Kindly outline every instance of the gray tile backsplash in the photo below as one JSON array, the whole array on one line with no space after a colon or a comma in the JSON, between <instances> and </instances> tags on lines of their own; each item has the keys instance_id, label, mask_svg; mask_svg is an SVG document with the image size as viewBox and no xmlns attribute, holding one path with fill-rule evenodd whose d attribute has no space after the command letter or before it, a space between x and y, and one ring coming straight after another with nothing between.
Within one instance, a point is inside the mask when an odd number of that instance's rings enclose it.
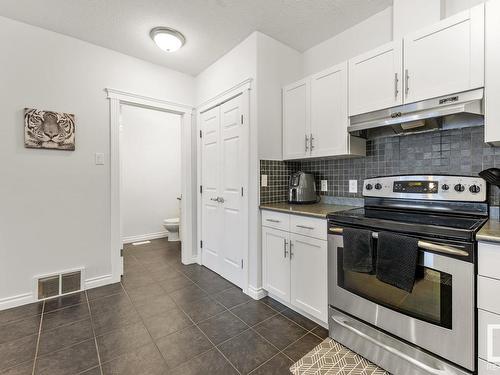
<instances>
[{"instance_id":1,"label":"gray tile backsplash","mask_svg":"<svg viewBox=\"0 0 500 375\"><path fill-rule=\"evenodd\" d=\"M492 167L500 167L500 147L494 147L484 143L484 126L478 126L466 128L447 130L373 139L367 141L367 156L360 158L310 160L289 162L261 160L261 174L268 174L268 187L261 187L261 203L283 202L287 200L288 178L291 173L300 170L314 174L318 190L320 186L320 180L328 179L328 191L320 194L327 196L359 198L363 179L371 177L400 174L444 174L477 176L481 170ZM490 187L489 202L493 205L498 205L500 196L499 189L495 187ZM349 193L349 180L358 180L358 194Z\"/></svg>"}]
</instances>

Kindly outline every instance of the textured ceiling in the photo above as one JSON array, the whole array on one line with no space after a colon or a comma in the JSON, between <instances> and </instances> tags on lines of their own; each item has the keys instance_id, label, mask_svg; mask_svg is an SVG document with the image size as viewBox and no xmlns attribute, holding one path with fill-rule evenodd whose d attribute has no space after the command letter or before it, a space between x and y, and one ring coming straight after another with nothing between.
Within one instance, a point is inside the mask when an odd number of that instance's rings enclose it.
<instances>
[{"instance_id":1,"label":"textured ceiling","mask_svg":"<svg viewBox=\"0 0 500 375\"><path fill-rule=\"evenodd\" d=\"M189 74L196 75L236 45L252 32L258 30L298 50L303 51L365 19L391 5L393 0L0 0L0 15L4 16L74 37ZM149 38L149 30L156 26L168 26L180 30L187 37L187 44L180 50L171 55L159 50Z\"/></svg>"}]
</instances>

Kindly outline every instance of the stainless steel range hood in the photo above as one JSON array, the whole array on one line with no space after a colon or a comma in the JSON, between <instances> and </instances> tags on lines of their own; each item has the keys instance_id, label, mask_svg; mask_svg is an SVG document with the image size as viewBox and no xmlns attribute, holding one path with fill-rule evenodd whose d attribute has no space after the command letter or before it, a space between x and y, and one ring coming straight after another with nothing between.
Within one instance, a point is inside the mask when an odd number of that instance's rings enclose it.
<instances>
[{"instance_id":1,"label":"stainless steel range hood","mask_svg":"<svg viewBox=\"0 0 500 375\"><path fill-rule=\"evenodd\" d=\"M347 130L353 135L369 138L406 133L420 132L444 128L448 129L467 126L482 125L484 120L483 97L483 89L477 89L418 102L350 117L350 125ZM445 121L451 117L454 121Z\"/></svg>"}]
</instances>

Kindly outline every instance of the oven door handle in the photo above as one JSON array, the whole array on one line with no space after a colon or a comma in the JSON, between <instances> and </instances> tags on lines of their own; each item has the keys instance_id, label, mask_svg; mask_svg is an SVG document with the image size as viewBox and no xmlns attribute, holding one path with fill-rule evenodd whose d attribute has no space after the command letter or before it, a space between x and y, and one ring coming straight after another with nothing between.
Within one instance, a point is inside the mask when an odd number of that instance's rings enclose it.
<instances>
[{"instance_id":1,"label":"oven door handle","mask_svg":"<svg viewBox=\"0 0 500 375\"><path fill-rule=\"evenodd\" d=\"M349 324L349 322L343 318L338 316L332 315L331 318L334 322L346 329L367 340L389 352L403 359L430 374L439 375L445 375L450 373L445 370L443 370L428 366L428 365L417 360L393 347L383 343L372 337L363 332Z\"/></svg>"},{"instance_id":2,"label":"oven door handle","mask_svg":"<svg viewBox=\"0 0 500 375\"><path fill-rule=\"evenodd\" d=\"M463 256L465 257L469 256L469 253L465 251L451 246L438 244L430 242L424 241L418 241L418 247L425 250L428 250L440 253L459 256ZM333 227L328 230L333 234L337 234L341 235L343 232L343 228ZM378 233L373 231L372 236L374 238L378 238Z\"/></svg>"}]
</instances>

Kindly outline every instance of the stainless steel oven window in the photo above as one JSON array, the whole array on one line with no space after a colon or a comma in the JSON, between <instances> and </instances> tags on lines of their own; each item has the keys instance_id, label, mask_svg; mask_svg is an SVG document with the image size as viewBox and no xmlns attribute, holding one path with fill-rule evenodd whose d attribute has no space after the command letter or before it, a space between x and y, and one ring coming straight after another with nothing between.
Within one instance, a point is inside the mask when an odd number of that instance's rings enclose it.
<instances>
[{"instance_id":1,"label":"stainless steel oven window","mask_svg":"<svg viewBox=\"0 0 500 375\"><path fill-rule=\"evenodd\" d=\"M445 328L452 329L452 307L453 279L451 274L423 266L423 253L419 253L419 260L417 268L415 285L411 293L402 290L378 280L375 274L362 273L343 270L343 247L337 247L337 283L339 287L366 299L401 313Z\"/></svg>"}]
</instances>

